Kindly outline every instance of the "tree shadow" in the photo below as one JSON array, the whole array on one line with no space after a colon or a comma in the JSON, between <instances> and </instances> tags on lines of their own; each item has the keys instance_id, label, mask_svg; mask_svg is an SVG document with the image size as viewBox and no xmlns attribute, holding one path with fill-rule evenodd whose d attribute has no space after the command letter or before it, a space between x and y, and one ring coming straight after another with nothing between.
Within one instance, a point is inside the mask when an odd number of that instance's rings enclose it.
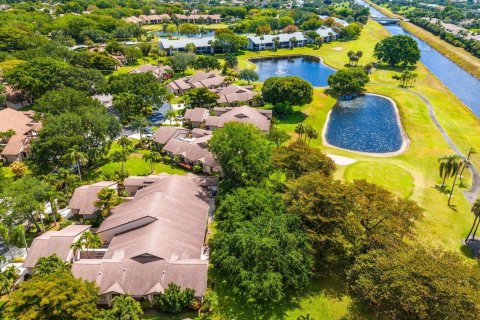
<instances>
[{"instance_id":1,"label":"tree shadow","mask_svg":"<svg viewBox=\"0 0 480 320\"><path fill-rule=\"evenodd\" d=\"M302 288L285 298L282 302L261 304L257 302L248 301L243 297L233 292L232 286L215 270L211 270L209 276L209 281L213 281L211 285L219 298L219 311L223 318L228 319L247 320L256 319L260 320L269 319L285 319L288 312L299 308L302 300L323 294L326 296L340 300L344 297L346 291L342 283L334 279L314 279L309 286Z\"/></svg>"},{"instance_id":2,"label":"tree shadow","mask_svg":"<svg viewBox=\"0 0 480 320\"><path fill-rule=\"evenodd\" d=\"M307 115L301 111L297 110L295 110L292 114L284 116L277 116L275 122L275 124L297 124L303 122L307 117Z\"/></svg>"},{"instance_id":3,"label":"tree shadow","mask_svg":"<svg viewBox=\"0 0 480 320\"><path fill-rule=\"evenodd\" d=\"M385 64L377 64L379 63L375 64L375 69L379 70L388 71L400 72L400 73L406 70L412 71L416 70L416 66L393 66Z\"/></svg>"}]
</instances>

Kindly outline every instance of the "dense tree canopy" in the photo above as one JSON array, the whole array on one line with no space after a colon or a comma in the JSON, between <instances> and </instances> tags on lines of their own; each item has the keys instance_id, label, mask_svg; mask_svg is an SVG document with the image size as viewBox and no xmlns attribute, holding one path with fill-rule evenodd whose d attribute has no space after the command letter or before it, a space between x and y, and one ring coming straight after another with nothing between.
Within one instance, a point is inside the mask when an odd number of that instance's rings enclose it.
<instances>
[{"instance_id":1,"label":"dense tree canopy","mask_svg":"<svg viewBox=\"0 0 480 320\"><path fill-rule=\"evenodd\" d=\"M382 40L376 44L374 51L374 56L382 62L386 63L390 65L413 65L417 63L420 59L421 53L417 43L414 39L409 36L403 35L397 35L395 36L391 36Z\"/></svg>"},{"instance_id":2,"label":"dense tree canopy","mask_svg":"<svg viewBox=\"0 0 480 320\"><path fill-rule=\"evenodd\" d=\"M375 318L396 319L476 319L480 318L480 298L478 294L480 287L480 272L477 265L468 263L456 253L444 252L429 248L413 247L409 246L401 249L381 250L375 250L358 257L353 267L349 272L349 280L352 290L356 296L369 310L373 311Z\"/></svg>"},{"instance_id":3,"label":"dense tree canopy","mask_svg":"<svg viewBox=\"0 0 480 320\"><path fill-rule=\"evenodd\" d=\"M398 198L389 192L375 185L367 183L363 180L357 181L350 185L326 177L320 173L311 173L301 177L290 184L286 195L287 211L301 217L303 225L313 242L317 255L317 263L319 267L329 272L341 272L351 265L356 255L375 248L394 247L401 244L404 238L412 235L412 229L415 221L421 215L422 211L414 202Z\"/></svg>"},{"instance_id":4,"label":"dense tree canopy","mask_svg":"<svg viewBox=\"0 0 480 320\"><path fill-rule=\"evenodd\" d=\"M328 76L328 85L329 83L331 93L338 96L342 96L355 95L361 93L365 90L365 86L369 81L368 75L363 68L359 67L352 68L347 68L338 70L335 74Z\"/></svg>"},{"instance_id":5,"label":"dense tree canopy","mask_svg":"<svg viewBox=\"0 0 480 320\"><path fill-rule=\"evenodd\" d=\"M29 94L35 99L41 96L51 90L58 89L65 87L70 87L87 92L91 94L102 90L105 86L104 76L98 71L92 69L88 69L73 67L65 62L45 57L40 58L34 58L25 63L19 64L9 71L6 75L6 80L17 89L25 92Z\"/></svg>"},{"instance_id":6,"label":"dense tree canopy","mask_svg":"<svg viewBox=\"0 0 480 320\"><path fill-rule=\"evenodd\" d=\"M201 88L196 88L192 89L185 93L184 98L187 104L188 105L193 108L198 107L208 107L216 104L217 100L219 97L217 94L204 87L199 87Z\"/></svg>"},{"instance_id":7,"label":"dense tree canopy","mask_svg":"<svg viewBox=\"0 0 480 320\"><path fill-rule=\"evenodd\" d=\"M310 246L305 235L301 230L298 218L292 215L285 214L281 197L266 189L257 188L238 189L226 196L225 201L219 209L219 226L211 243L211 260L219 269L233 286L236 293L241 295L251 302L264 303L281 301L290 291L307 285L311 274L312 262Z\"/></svg>"},{"instance_id":8,"label":"dense tree canopy","mask_svg":"<svg viewBox=\"0 0 480 320\"><path fill-rule=\"evenodd\" d=\"M285 77L272 77L267 79L264 83L262 89L262 93L264 101L274 104L282 103L286 103L290 105L304 105L312 102L313 96L313 88L311 84L305 80L295 76L289 76Z\"/></svg>"},{"instance_id":9,"label":"dense tree canopy","mask_svg":"<svg viewBox=\"0 0 480 320\"><path fill-rule=\"evenodd\" d=\"M312 172L320 172L327 176L331 176L335 169L335 163L319 149L310 147L304 141L297 141L288 146L279 148L274 154L273 160L276 168L286 173L289 178L294 179L298 178L303 175Z\"/></svg>"},{"instance_id":10,"label":"dense tree canopy","mask_svg":"<svg viewBox=\"0 0 480 320\"><path fill-rule=\"evenodd\" d=\"M250 124L243 124L235 122L231 122L226 124L224 128L215 130L213 136L209 141L209 148L218 160L222 168L224 176L224 187L228 189L256 184L269 176L273 169L271 160L272 152L270 144L263 134L254 126Z\"/></svg>"},{"instance_id":11,"label":"dense tree canopy","mask_svg":"<svg viewBox=\"0 0 480 320\"><path fill-rule=\"evenodd\" d=\"M37 138L32 141L32 154L29 160L34 170L43 171L48 171L61 163L62 158L69 149L76 148L87 156L89 163L94 163L108 151L111 141L120 133L120 126L118 120L113 116L107 113L106 109L96 101L79 92L65 89L57 92L51 92L41 99L39 107L48 112L43 119L43 127ZM61 105L70 101L72 105Z\"/></svg>"},{"instance_id":12,"label":"dense tree canopy","mask_svg":"<svg viewBox=\"0 0 480 320\"><path fill-rule=\"evenodd\" d=\"M11 294L11 300L8 304L6 314L13 319L17 319L66 320L90 320L95 318L98 314L98 310L96 306L98 298L98 291L94 284L74 277L71 273L67 272L44 275L36 275L27 281L23 282L21 286Z\"/></svg>"}]
</instances>

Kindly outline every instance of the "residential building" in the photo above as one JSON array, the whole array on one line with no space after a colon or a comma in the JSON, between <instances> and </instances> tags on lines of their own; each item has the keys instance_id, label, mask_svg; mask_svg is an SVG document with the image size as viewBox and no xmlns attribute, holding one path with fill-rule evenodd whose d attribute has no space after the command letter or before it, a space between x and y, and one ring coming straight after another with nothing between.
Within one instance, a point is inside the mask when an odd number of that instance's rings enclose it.
<instances>
[{"instance_id":1,"label":"residential building","mask_svg":"<svg viewBox=\"0 0 480 320\"><path fill-rule=\"evenodd\" d=\"M158 66L147 64L148 65L143 65L137 68L132 70L129 72L130 74L137 73L145 73L150 72L159 80L165 80L171 78L174 72L172 68L168 65L164 66Z\"/></svg>"},{"instance_id":2,"label":"residential building","mask_svg":"<svg viewBox=\"0 0 480 320\"><path fill-rule=\"evenodd\" d=\"M217 94L219 97L216 103L221 106L227 106L232 107L244 105L255 106L260 99L260 95L257 93L251 90L252 86L239 86L235 84L232 84L228 86L223 88L212 89L211 91Z\"/></svg>"},{"instance_id":3,"label":"residential building","mask_svg":"<svg viewBox=\"0 0 480 320\"><path fill-rule=\"evenodd\" d=\"M76 188L71 198L69 203L68 208L72 210L73 214L81 215L86 219L90 219L94 217L98 212L99 208L95 206L95 202L99 200L98 198L98 194L102 189L107 188L117 190L118 184L112 181L102 181L94 184L81 186Z\"/></svg>"},{"instance_id":4,"label":"residential building","mask_svg":"<svg viewBox=\"0 0 480 320\"><path fill-rule=\"evenodd\" d=\"M316 30L316 32L322 37L324 42L328 42L339 39L338 38L338 33L333 30L332 28L326 27L322 27Z\"/></svg>"},{"instance_id":5,"label":"residential building","mask_svg":"<svg viewBox=\"0 0 480 320\"><path fill-rule=\"evenodd\" d=\"M246 106L239 107L216 107L213 109L214 115L209 115L205 108L196 108L187 110L184 117L186 125L192 125L192 127L201 127L211 131L224 127L225 124L229 122L237 122L253 124L259 129L264 132L269 132L272 116L272 110L257 109Z\"/></svg>"},{"instance_id":6,"label":"residential building","mask_svg":"<svg viewBox=\"0 0 480 320\"><path fill-rule=\"evenodd\" d=\"M172 40L168 39L160 39L159 44L160 48L166 51L170 55L177 51L186 51L185 46L191 43L195 45L195 53L200 54L208 53L221 52L222 50L213 48L213 43L216 39L213 37L204 37L200 38L196 38L176 39Z\"/></svg>"},{"instance_id":7,"label":"residential building","mask_svg":"<svg viewBox=\"0 0 480 320\"><path fill-rule=\"evenodd\" d=\"M279 39L277 48L283 48L302 47L307 44L307 39L302 32L295 32L293 33L283 33L275 35L249 36L248 39L247 49L252 50L262 50L275 49L275 38Z\"/></svg>"},{"instance_id":8,"label":"residential building","mask_svg":"<svg viewBox=\"0 0 480 320\"><path fill-rule=\"evenodd\" d=\"M199 128L203 126L205 122L205 121L209 114L209 110L205 108L194 108L192 109L188 109L185 111L184 118L185 123L189 125L193 128Z\"/></svg>"},{"instance_id":9,"label":"residential building","mask_svg":"<svg viewBox=\"0 0 480 320\"><path fill-rule=\"evenodd\" d=\"M181 94L191 89L204 87L209 89L213 89L226 86L225 77L212 72L199 72L191 76L188 76L175 80L171 82L166 85L166 89L170 92L176 94Z\"/></svg>"},{"instance_id":10,"label":"residential building","mask_svg":"<svg viewBox=\"0 0 480 320\"><path fill-rule=\"evenodd\" d=\"M103 257L95 259L80 259L72 264L72 273L77 277L96 282L102 296L101 303L110 304L112 297L117 294L128 294L136 299L154 301L154 296L162 293L169 283L175 283L181 287L194 289L196 298L202 297L207 287L208 253L205 244L208 217L211 210L211 186L214 181L193 175L184 176L161 174L156 182L137 191L133 200L122 204L113 209L113 213L103 221L97 232L104 241L107 248Z\"/></svg>"},{"instance_id":11,"label":"residential building","mask_svg":"<svg viewBox=\"0 0 480 320\"><path fill-rule=\"evenodd\" d=\"M10 163L18 160L21 161L30 154L30 140L37 136L38 132L42 127L41 123L34 120L34 113L31 111L24 111L26 112L19 111L10 108L0 109L0 132L5 132L13 129L14 135L0 142L0 155L4 162Z\"/></svg>"},{"instance_id":12,"label":"residential building","mask_svg":"<svg viewBox=\"0 0 480 320\"><path fill-rule=\"evenodd\" d=\"M152 183L136 190L131 201L125 202L114 208L112 214L104 220L96 232L103 241L103 247L95 250L89 249L89 253L81 252L75 255L70 246L91 226L73 225L59 231L48 232L34 240L24 263L30 276L39 258L57 254L62 260L72 263L72 273L76 277L95 282L99 289L101 297L100 304L110 305L114 295L127 294L138 300L147 300L154 303L156 295L163 293L170 283L175 283L182 288L192 288L195 292L195 297L202 298L207 286L208 262L208 248L205 243L208 220L213 213L213 199L218 181L216 178L202 177L190 174L184 176L161 174L156 177Z\"/></svg>"},{"instance_id":13,"label":"residential building","mask_svg":"<svg viewBox=\"0 0 480 320\"><path fill-rule=\"evenodd\" d=\"M29 275L23 279L25 279L29 276L33 275L33 270L39 258L49 256L55 254L64 262L72 263L75 258L73 250L71 249L71 245L80 238L81 234L89 230L92 227L88 225L71 225L58 231L48 231L42 235L34 239L28 251L28 253L23 263L22 267L26 268L26 275Z\"/></svg>"},{"instance_id":14,"label":"residential building","mask_svg":"<svg viewBox=\"0 0 480 320\"><path fill-rule=\"evenodd\" d=\"M27 107L33 104L33 101L31 97L25 94L20 91L13 89L11 86L7 85L5 87L6 99L6 103L7 107L13 109L17 110L21 108Z\"/></svg>"},{"instance_id":15,"label":"residential building","mask_svg":"<svg viewBox=\"0 0 480 320\"><path fill-rule=\"evenodd\" d=\"M212 131L204 130L198 128L186 131L179 129L173 132L174 131L164 129L168 127L160 127L154 135L154 136L154 141L160 144L166 140L160 140L155 138L161 136L166 137L171 133L172 133L166 141L162 148L163 152L172 157L178 157L180 165L191 170L198 164L202 169L202 172L210 174L216 172L220 172L221 168L218 162L214 158L208 147L208 141L211 137Z\"/></svg>"},{"instance_id":16,"label":"residential building","mask_svg":"<svg viewBox=\"0 0 480 320\"><path fill-rule=\"evenodd\" d=\"M176 17L180 22L185 23L190 23L209 24L220 23L221 21L221 16L218 14L177 14Z\"/></svg>"},{"instance_id":17,"label":"residential building","mask_svg":"<svg viewBox=\"0 0 480 320\"><path fill-rule=\"evenodd\" d=\"M142 24L157 24L166 23L171 21L171 17L167 14L162 14L160 15L154 14L150 15L141 15L138 17L142 22Z\"/></svg>"}]
</instances>

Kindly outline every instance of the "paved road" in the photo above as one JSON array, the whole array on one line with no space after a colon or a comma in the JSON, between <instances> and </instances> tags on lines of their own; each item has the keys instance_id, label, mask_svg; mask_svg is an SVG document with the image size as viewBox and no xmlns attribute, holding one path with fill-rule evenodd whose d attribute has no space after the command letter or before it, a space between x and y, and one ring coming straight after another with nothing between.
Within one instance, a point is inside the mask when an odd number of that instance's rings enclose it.
<instances>
[{"instance_id":1,"label":"paved road","mask_svg":"<svg viewBox=\"0 0 480 320\"><path fill-rule=\"evenodd\" d=\"M459 149L443 128L436 117L434 109L432 105L428 99L423 95L419 93L409 89L405 88L400 88L401 90L406 91L415 95L419 97L423 101L424 101L428 108L429 116L433 122L444 138L444 139L453 151L461 157L466 157ZM472 177L472 185L470 190L463 192L472 205L479 196L480 192L480 175L473 164L469 167ZM385 84L375 83L371 84L385 86Z\"/></svg>"}]
</instances>

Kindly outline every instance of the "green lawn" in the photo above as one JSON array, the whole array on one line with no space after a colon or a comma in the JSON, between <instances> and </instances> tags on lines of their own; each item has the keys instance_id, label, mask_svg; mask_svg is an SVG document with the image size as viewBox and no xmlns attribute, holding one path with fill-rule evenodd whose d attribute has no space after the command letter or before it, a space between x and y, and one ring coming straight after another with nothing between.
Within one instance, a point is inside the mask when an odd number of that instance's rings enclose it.
<instances>
[{"instance_id":1,"label":"green lawn","mask_svg":"<svg viewBox=\"0 0 480 320\"><path fill-rule=\"evenodd\" d=\"M398 195L416 201L425 211L422 219L417 223L416 232L418 242L426 245L443 247L448 250L464 252L461 243L473 220L470 210L470 205L462 194L463 190L455 189L452 209L447 206L447 196L434 187L442 181L438 175L438 157L453 153L430 118L426 104L415 94L402 90L392 76L400 71L389 68L379 68L373 72L367 91L391 97L396 103L399 110L403 126L411 141L409 148L404 154L393 157L372 157L334 148L325 147L320 138L311 142L311 145L319 147L328 153L354 158L357 162L349 166L339 166L335 176L344 180L364 179L381 185ZM436 116L449 135L464 153L471 145L480 150L480 121L420 63L415 70L419 76L415 87L410 89L423 95L432 103ZM358 40L347 42L340 41L324 44L320 49L306 48L285 49L276 51L246 52L239 57L240 68L256 68L247 58L296 54L306 54L322 57L324 63L337 69L344 67L348 61L347 52L351 50L363 50L363 56L359 63L364 64L376 61L373 57L373 46L381 39L390 34L378 23L369 20ZM270 316L263 317L270 319L296 319L296 316L310 312L314 319L339 319L347 312L350 305L348 297L335 290L322 290L321 285L319 290L305 289L306 296L301 297L294 303L272 305ZM297 123L305 122L322 133L328 111L335 105L335 100L326 94L322 88L315 88L313 102L303 107L296 107L293 115L276 122L279 127L288 131L294 136L293 130ZM220 314L220 319L230 319L234 314L237 319L249 318L262 319L250 311L242 301L237 301L221 289L217 288L222 300ZM480 155L472 158L476 166L480 169ZM465 181L470 182L470 177L466 176ZM336 293L340 296L328 294L327 292Z\"/></svg>"},{"instance_id":2,"label":"green lawn","mask_svg":"<svg viewBox=\"0 0 480 320\"><path fill-rule=\"evenodd\" d=\"M183 175L187 173L187 171L175 165L168 164L161 162L154 163L154 171L152 174L151 171L150 164L141 158L143 154L150 151L140 149L136 149L131 153L130 157L125 164L125 168L129 173L129 175L134 175L143 176L153 174L165 173ZM85 174L85 180L93 181L97 181L101 179L103 174L110 175L121 169L121 163L115 163L110 160L112 153L121 149L117 142L114 142L111 147L105 161L106 162L93 172L89 172ZM131 139L136 144L139 140Z\"/></svg>"},{"instance_id":3,"label":"green lawn","mask_svg":"<svg viewBox=\"0 0 480 320\"><path fill-rule=\"evenodd\" d=\"M412 194L414 185L412 176L408 171L396 165L379 161L361 161L363 162L358 162L351 165L346 168L344 175L345 180L351 182L357 179L364 179L368 182L379 185L401 197L407 198Z\"/></svg>"}]
</instances>

